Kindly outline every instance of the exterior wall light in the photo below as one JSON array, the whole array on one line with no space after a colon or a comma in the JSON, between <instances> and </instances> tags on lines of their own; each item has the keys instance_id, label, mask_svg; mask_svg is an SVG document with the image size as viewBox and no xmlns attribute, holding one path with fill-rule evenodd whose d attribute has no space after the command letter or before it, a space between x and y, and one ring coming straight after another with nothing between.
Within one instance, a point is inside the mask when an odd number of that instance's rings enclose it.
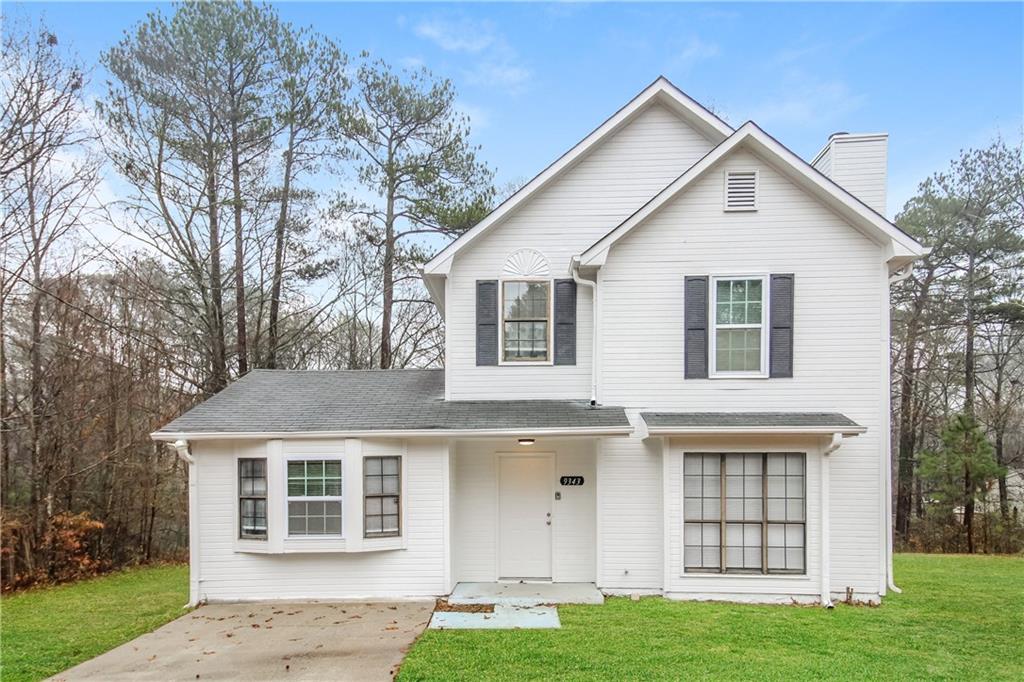
<instances>
[{"instance_id":1,"label":"exterior wall light","mask_svg":"<svg viewBox=\"0 0 1024 682\"><path fill-rule=\"evenodd\" d=\"M522 446L530 446L535 444L535 438L518 438L518 444Z\"/></svg>"}]
</instances>

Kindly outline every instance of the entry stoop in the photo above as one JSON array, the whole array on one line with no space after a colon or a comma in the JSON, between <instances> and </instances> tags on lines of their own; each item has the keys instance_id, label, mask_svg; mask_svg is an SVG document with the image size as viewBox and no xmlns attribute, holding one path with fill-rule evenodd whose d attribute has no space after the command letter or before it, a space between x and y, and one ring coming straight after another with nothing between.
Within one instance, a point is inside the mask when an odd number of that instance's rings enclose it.
<instances>
[{"instance_id":1,"label":"entry stoop","mask_svg":"<svg viewBox=\"0 0 1024 682\"><path fill-rule=\"evenodd\" d=\"M448 603L453 605L486 604L525 607L556 604L603 604L604 596L596 587L594 583L574 583L478 582L459 582L448 598Z\"/></svg>"}]
</instances>

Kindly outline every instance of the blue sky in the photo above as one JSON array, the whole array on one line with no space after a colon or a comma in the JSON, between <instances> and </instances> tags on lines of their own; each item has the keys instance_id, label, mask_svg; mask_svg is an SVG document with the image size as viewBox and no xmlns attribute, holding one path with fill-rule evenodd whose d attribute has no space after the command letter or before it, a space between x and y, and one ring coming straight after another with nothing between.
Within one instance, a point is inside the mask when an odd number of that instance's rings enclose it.
<instances>
[{"instance_id":1,"label":"blue sky","mask_svg":"<svg viewBox=\"0 0 1024 682\"><path fill-rule=\"evenodd\" d=\"M455 82L461 107L473 119L474 137L501 182L532 177L658 76L665 75L694 98L712 107L735 126L751 118L801 156L810 158L833 131L890 132L890 215L913 193L919 180L946 165L961 148L984 145L998 134L1018 140L1024 120L1024 4L986 4L385 4L281 3L280 15L296 24L316 26L353 55L364 49L397 64L424 65ZM32 17L42 15L64 45L70 45L89 64L159 3L5 3L5 12ZM95 72L92 86L98 94L104 73Z\"/></svg>"}]
</instances>

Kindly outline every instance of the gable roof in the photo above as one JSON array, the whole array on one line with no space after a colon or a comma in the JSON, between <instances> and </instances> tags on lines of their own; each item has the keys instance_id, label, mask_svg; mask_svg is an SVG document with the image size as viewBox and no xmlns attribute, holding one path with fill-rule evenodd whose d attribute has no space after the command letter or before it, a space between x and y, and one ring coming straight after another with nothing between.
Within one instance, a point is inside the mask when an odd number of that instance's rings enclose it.
<instances>
[{"instance_id":1,"label":"gable roof","mask_svg":"<svg viewBox=\"0 0 1024 682\"><path fill-rule=\"evenodd\" d=\"M582 433L593 434L628 434L632 428L621 407L593 407L585 400L536 400L444 401L444 370L407 370L294 371L286 370L255 370L234 382L217 394L151 434L157 440L228 438L331 437L387 435L542 435Z\"/></svg>"},{"instance_id":2,"label":"gable roof","mask_svg":"<svg viewBox=\"0 0 1024 682\"><path fill-rule=\"evenodd\" d=\"M454 255L507 216L528 199L565 172L597 145L621 129L645 109L655 103L663 104L684 118L700 132L715 143L733 134L733 129L717 116L687 95L662 75L582 140L546 168L474 226L444 248L422 267L424 278L433 295L436 284L427 279L432 275L442 276L447 274Z\"/></svg>"},{"instance_id":3,"label":"gable roof","mask_svg":"<svg viewBox=\"0 0 1024 682\"><path fill-rule=\"evenodd\" d=\"M878 243L891 245L893 249L892 257L896 260L911 260L927 253L927 248L795 154L752 122L748 121L635 212L580 255L578 260L582 266L601 266L611 246L656 212L726 156L741 145L749 146L757 153L777 165L778 169L828 205L864 234Z\"/></svg>"}]
</instances>

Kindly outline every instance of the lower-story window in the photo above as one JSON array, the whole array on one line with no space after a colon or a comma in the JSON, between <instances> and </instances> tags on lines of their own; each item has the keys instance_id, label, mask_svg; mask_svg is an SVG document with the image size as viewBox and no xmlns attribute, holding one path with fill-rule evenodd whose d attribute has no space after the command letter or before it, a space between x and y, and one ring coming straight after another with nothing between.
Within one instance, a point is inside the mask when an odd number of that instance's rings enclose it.
<instances>
[{"instance_id":1,"label":"lower-story window","mask_svg":"<svg viewBox=\"0 0 1024 682\"><path fill-rule=\"evenodd\" d=\"M735 573L805 573L806 520L805 515L806 458L803 453L692 453L684 456L684 568L688 572Z\"/></svg>"},{"instance_id":2,"label":"lower-story window","mask_svg":"<svg viewBox=\"0 0 1024 682\"><path fill-rule=\"evenodd\" d=\"M265 540L267 536L267 493L266 458L240 458L238 462L239 522L239 533L241 538Z\"/></svg>"},{"instance_id":3,"label":"lower-story window","mask_svg":"<svg viewBox=\"0 0 1024 682\"><path fill-rule=\"evenodd\" d=\"M401 458L396 455L386 457L364 457L364 534L366 538L375 537L400 536L400 480Z\"/></svg>"},{"instance_id":4,"label":"lower-story window","mask_svg":"<svg viewBox=\"0 0 1024 682\"><path fill-rule=\"evenodd\" d=\"M287 464L287 490L288 536L342 536L342 462L337 459L289 460Z\"/></svg>"}]
</instances>

